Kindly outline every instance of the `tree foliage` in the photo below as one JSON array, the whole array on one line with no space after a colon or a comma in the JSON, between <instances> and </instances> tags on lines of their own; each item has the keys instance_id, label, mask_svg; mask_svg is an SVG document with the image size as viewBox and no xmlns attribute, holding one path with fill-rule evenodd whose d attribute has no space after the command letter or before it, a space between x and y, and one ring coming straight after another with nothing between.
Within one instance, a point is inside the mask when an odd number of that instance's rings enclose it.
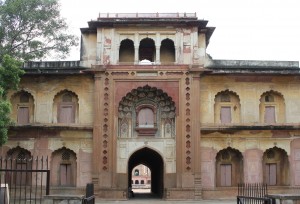
<instances>
[{"instance_id":1,"label":"tree foliage","mask_svg":"<svg viewBox=\"0 0 300 204\"><path fill-rule=\"evenodd\" d=\"M73 35L68 33L68 27L65 19L60 16L60 6L57 0L0 0L0 61L6 53L12 57L26 61L36 59L40 59L48 56L52 53L56 53L58 58L64 58L70 51L70 47L77 45L77 38Z\"/></svg>"},{"instance_id":2,"label":"tree foliage","mask_svg":"<svg viewBox=\"0 0 300 204\"><path fill-rule=\"evenodd\" d=\"M57 58L63 58L69 53L72 46L76 46L78 39L73 35L68 33L68 27L65 20L60 15L60 6L57 0L0 0L0 146L4 144L7 140L8 127L11 123L10 117L10 103L6 97L9 89L17 89L21 76L24 72L20 69L22 64L21 61L35 60L45 58L55 53Z\"/></svg>"},{"instance_id":3,"label":"tree foliage","mask_svg":"<svg viewBox=\"0 0 300 204\"><path fill-rule=\"evenodd\" d=\"M4 144L7 140L7 137L8 127L11 123L10 116L11 109L10 107L10 103L6 98L8 90L10 89L14 89L16 90L20 81L20 77L24 74L24 71L20 69L22 63L19 61L7 55L4 55L2 62L0 66L0 146Z\"/></svg>"}]
</instances>

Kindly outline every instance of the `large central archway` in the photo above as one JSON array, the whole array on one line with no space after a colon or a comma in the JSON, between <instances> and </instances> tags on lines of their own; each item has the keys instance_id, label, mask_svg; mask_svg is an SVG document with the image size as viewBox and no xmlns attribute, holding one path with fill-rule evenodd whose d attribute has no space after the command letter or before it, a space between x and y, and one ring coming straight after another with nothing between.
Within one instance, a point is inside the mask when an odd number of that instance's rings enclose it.
<instances>
[{"instance_id":1,"label":"large central archway","mask_svg":"<svg viewBox=\"0 0 300 204\"><path fill-rule=\"evenodd\" d=\"M162 198L163 196L163 190L164 188L163 183L164 165L162 157L155 151L149 148L145 147L145 148L139 150L132 154L128 162L128 187L131 187L132 174L131 173L134 167L140 164L142 164L150 168L151 174L151 193L157 197Z\"/></svg>"}]
</instances>

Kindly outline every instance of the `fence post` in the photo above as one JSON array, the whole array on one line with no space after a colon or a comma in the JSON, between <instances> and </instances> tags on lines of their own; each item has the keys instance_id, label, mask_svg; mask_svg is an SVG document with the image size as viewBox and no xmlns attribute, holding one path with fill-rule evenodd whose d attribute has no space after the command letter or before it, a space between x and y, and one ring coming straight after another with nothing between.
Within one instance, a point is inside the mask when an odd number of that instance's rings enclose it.
<instances>
[{"instance_id":1,"label":"fence post","mask_svg":"<svg viewBox=\"0 0 300 204\"><path fill-rule=\"evenodd\" d=\"M85 203L89 204L93 204L95 203L94 192L94 184L92 183L88 183L86 186L86 196L87 202ZM91 198L92 196L92 200Z\"/></svg>"}]
</instances>

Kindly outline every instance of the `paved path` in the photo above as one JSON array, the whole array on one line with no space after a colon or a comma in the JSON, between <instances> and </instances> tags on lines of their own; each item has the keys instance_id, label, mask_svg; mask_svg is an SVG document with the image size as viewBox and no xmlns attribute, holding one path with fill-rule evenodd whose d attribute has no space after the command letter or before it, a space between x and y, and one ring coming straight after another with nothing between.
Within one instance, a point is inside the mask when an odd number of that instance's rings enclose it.
<instances>
[{"instance_id":1,"label":"paved path","mask_svg":"<svg viewBox=\"0 0 300 204\"><path fill-rule=\"evenodd\" d=\"M216 200L202 200L198 201L188 200L182 200L178 201L170 200L164 200L153 196L152 194L148 193L135 193L135 197L128 200L121 200L117 201L113 200L106 200L96 199L96 204L130 204L143 204L147 203L154 204L174 204L172 203L179 204L196 204L194 203L201 204L236 204L236 200L220 200L222 199Z\"/></svg>"},{"instance_id":2,"label":"paved path","mask_svg":"<svg viewBox=\"0 0 300 204\"><path fill-rule=\"evenodd\" d=\"M96 204L136 204L143 204L147 203L156 204L194 204L232 204L236 204L236 200L208 200L192 201L186 200L188 201L179 201L155 199L129 199L131 200L121 201L116 201L100 200L96 200Z\"/></svg>"}]
</instances>

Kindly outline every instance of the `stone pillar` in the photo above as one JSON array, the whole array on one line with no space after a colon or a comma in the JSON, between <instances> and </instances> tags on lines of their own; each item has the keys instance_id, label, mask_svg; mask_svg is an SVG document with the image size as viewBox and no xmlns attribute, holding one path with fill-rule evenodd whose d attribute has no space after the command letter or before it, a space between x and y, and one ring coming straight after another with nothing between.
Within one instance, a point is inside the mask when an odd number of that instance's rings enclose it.
<instances>
[{"instance_id":1,"label":"stone pillar","mask_svg":"<svg viewBox=\"0 0 300 204\"><path fill-rule=\"evenodd\" d=\"M156 58L155 62L156 64L160 64L160 48L161 44L160 33L156 33L156 44L155 42L156 48Z\"/></svg>"},{"instance_id":2,"label":"stone pillar","mask_svg":"<svg viewBox=\"0 0 300 204\"><path fill-rule=\"evenodd\" d=\"M119 59L120 55L119 52L120 54L120 44L118 44L117 46L116 44L115 58L116 61L115 62L116 64L120 64L119 60L121 59Z\"/></svg>"},{"instance_id":3,"label":"stone pillar","mask_svg":"<svg viewBox=\"0 0 300 204\"><path fill-rule=\"evenodd\" d=\"M134 64L138 64L139 62L139 46L140 42L139 41L139 37L137 33L135 33L134 40L134 46L135 50L134 55Z\"/></svg>"},{"instance_id":4,"label":"stone pillar","mask_svg":"<svg viewBox=\"0 0 300 204\"><path fill-rule=\"evenodd\" d=\"M178 50L178 46L175 46L175 62L173 63L178 64L178 59L179 55Z\"/></svg>"},{"instance_id":5,"label":"stone pillar","mask_svg":"<svg viewBox=\"0 0 300 204\"><path fill-rule=\"evenodd\" d=\"M158 66L160 63L160 46L156 46L156 60L155 62Z\"/></svg>"},{"instance_id":6,"label":"stone pillar","mask_svg":"<svg viewBox=\"0 0 300 204\"><path fill-rule=\"evenodd\" d=\"M139 62L139 47L137 46L135 46L134 57L134 64L138 64Z\"/></svg>"}]
</instances>

